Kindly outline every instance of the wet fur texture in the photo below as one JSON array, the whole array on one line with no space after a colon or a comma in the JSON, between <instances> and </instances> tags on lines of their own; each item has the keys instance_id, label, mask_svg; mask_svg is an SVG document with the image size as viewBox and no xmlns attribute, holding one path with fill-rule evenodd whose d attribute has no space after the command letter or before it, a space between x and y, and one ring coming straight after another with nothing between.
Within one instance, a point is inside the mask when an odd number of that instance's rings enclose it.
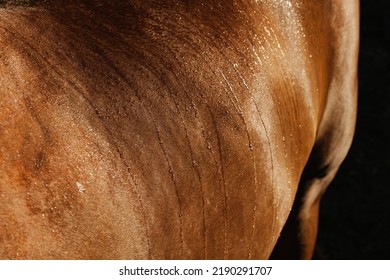
<instances>
[{"instance_id":1,"label":"wet fur texture","mask_svg":"<svg viewBox=\"0 0 390 280\"><path fill-rule=\"evenodd\" d=\"M173 1L2 1L0 17L0 259L231 259L310 258L315 242L320 198L346 155L353 137L356 114L356 77L358 42L358 1L322 1Z\"/></svg>"}]
</instances>

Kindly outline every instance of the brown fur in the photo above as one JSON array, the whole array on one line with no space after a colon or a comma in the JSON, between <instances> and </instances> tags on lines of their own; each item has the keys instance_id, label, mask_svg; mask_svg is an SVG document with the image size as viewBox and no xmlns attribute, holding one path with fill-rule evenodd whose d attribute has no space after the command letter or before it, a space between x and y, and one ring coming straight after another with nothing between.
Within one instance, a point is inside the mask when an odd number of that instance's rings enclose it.
<instances>
[{"instance_id":1,"label":"brown fur","mask_svg":"<svg viewBox=\"0 0 390 280\"><path fill-rule=\"evenodd\" d=\"M319 200L348 151L354 130L356 107L356 80L358 33L358 1L322 1L173 1L105 1L33 2L6 1L7 8L0 9L0 257L10 259L261 259L269 258L278 240L273 257L310 259L315 241Z\"/></svg>"}]
</instances>

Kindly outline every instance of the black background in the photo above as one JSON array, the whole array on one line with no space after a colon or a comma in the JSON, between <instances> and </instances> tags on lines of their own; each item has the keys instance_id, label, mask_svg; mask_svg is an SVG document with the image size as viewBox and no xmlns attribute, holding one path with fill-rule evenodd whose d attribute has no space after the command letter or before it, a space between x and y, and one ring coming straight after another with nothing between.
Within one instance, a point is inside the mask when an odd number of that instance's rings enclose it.
<instances>
[{"instance_id":1,"label":"black background","mask_svg":"<svg viewBox=\"0 0 390 280\"><path fill-rule=\"evenodd\" d=\"M353 144L347 158L341 167L338 174L323 198L321 206L319 234L316 257L323 259L390 259L390 151L389 147L390 141L390 59L389 55L390 47L390 1L371 1L367 0L361 2L359 73L359 99L357 128Z\"/></svg>"}]
</instances>

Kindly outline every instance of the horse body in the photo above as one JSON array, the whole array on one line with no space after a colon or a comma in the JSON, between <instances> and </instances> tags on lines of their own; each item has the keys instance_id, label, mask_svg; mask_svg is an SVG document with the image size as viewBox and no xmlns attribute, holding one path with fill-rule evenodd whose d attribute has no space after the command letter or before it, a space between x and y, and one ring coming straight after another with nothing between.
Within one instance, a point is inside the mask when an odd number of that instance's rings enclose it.
<instances>
[{"instance_id":1,"label":"horse body","mask_svg":"<svg viewBox=\"0 0 390 280\"><path fill-rule=\"evenodd\" d=\"M206 1L172 1L159 2L151 1L122 1L118 3L103 3L99 1L71 1L66 4L41 3L8 5L0 10L0 257L15 259L244 259L273 257L292 258L311 258L317 229L319 200L348 151L353 136L356 114L356 77L358 42L358 1L225 1L221 3Z\"/></svg>"}]
</instances>

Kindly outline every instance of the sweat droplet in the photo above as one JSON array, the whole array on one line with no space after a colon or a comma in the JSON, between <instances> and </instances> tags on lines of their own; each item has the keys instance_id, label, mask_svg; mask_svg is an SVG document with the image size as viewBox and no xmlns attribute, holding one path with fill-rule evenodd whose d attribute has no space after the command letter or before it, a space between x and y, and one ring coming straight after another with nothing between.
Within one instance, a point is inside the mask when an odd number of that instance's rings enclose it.
<instances>
[{"instance_id":1,"label":"sweat droplet","mask_svg":"<svg viewBox=\"0 0 390 280\"><path fill-rule=\"evenodd\" d=\"M79 182L77 180L76 185L78 189L80 191L78 192L85 193L85 189L83 185Z\"/></svg>"}]
</instances>

